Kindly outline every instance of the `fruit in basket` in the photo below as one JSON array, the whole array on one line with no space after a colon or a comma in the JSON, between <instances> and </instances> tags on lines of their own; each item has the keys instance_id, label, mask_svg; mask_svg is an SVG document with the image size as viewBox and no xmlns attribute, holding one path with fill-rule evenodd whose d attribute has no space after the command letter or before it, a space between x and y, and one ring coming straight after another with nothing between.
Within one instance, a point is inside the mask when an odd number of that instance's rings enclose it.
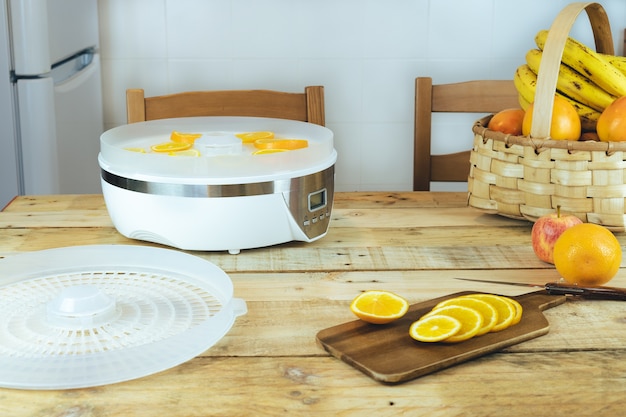
<instances>
[{"instance_id":1,"label":"fruit in basket","mask_svg":"<svg viewBox=\"0 0 626 417\"><path fill-rule=\"evenodd\" d=\"M527 112L530 105L534 102L534 98L537 82L537 74L534 73L526 63L518 67L514 75L514 84L519 94L519 100L523 109ZM576 101L568 97L557 90L556 95L570 104L578 114L581 125L581 130L587 131L591 131L595 130L596 124L601 112L590 107L585 104Z\"/></svg>"},{"instance_id":2,"label":"fruit in basket","mask_svg":"<svg viewBox=\"0 0 626 417\"><path fill-rule=\"evenodd\" d=\"M601 112L617 98L608 93L589 79L561 62L559 70L556 87L557 91L578 102L586 105ZM526 62L533 73L538 74L543 53L540 49L530 49L526 55Z\"/></svg>"},{"instance_id":3,"label":"fruit in basket","mask_svg":"<svg viewBox=\"0 0 626 417\"><path fill-rule=\"evenodd\" d=\"M595 132L598 120L602 112L617 98L626 95L626 58L596 52L591 48L568 36L565 43L560 63L555 93L570 103L578 114L581 121L581 131L586 132ZM529 50L525 57L525 63L518 67L514 75L514 82L519 95L519 100L523 109L527 111L533 101L537 83L537 76L543 55L543 51L549 31L541 30L535 35L535 41L538 48Z\"/></svg>"},{"instance_id":4,"label":"fruit in basket","mask_svg":"<svg viewBox=\"0 0 626 417\"><path fill-rule=\"evenodd\" d=\"M522 123L525 113L523 109L510 108L512 109L505 109L493 115L488 124L488 129L504 133L518 136L522 134Z\"/></svg>"},{"instance_id":5,"label":"fruit in basket","mask_svg":"<svg viewBox=\"0 0 626 417\"><path fill-rule=\"evenodd\" d=\"M626 96L622 96L610 104L602 113L597 122L597 134L600 140L605 142L614 141L626 141Z\"/></svg>"},{"instance_id":6,"label":"fruit in basket","mask_svg":"<svg viewBox=\"0 0 626 417\"><path fill-rule=\"evenodd\" d=\"M554 247L561 234L571 227L582 223L581 219L573 215L561 215L560 206L557 206L557 212L542 216L534 223L531 233L531 241L533 250L537 257L541 260L548 263L554 264Z\"/></svg>"},{"instance_id":7,"label":"fruit in basket","mask_svg":"<svg viewBox=\"0 0 626 417\"><path fill-rule=\"evenodd\" d=\"M581 134L581 122L578 114L576 110L568 101L555 94L552 114L550 132L550 138L554 140L578 140ZM532 123L534 103L526 109L522 127L523 133L526 136L530 135Z\"/></svg>"},{"instance_id":8,"label":"fruit in basket","mask_svg":"<svg viewBox=\"0 0 626 417\"><path fill-rule=\"evenodd\" d=\"M404 316L408 310L409 304L404 298L392 292L380 290L369 290L360 294L351 301L350 310L359 318L364 321L375 324L385 324L396 320Z\"/></svg>"},{"instance_id":9,"label":"fruit in basket","mask_svg":"<svg viewBox=\"0 0 626 417\"><path fill-rule=\"evenodd\" d=\"M588 79L596 84L608 93L617 97L626 95L626 75L619 70L600 54L575 39L568 37L565 43L562 56L562 62L576 71L581 74L586 74ZM548 30L541 30L536 34L535 41L538 47L543 51L548 34Z\"/></svg>"},{"instance_id":10,"label":"fruit in basket","mask_svg":"<svg viewBox=\"0 0 626 417\"><path fill-rule=\"evenodd\" d=\"M573 284L586 285L602 285L610 281L617 273L621 264L622 254L621 245L613 233L603 226L590 223L582 223L565 230L554 245L554 260L555 268L566 281Z\"/></svg>"}]
</instances>

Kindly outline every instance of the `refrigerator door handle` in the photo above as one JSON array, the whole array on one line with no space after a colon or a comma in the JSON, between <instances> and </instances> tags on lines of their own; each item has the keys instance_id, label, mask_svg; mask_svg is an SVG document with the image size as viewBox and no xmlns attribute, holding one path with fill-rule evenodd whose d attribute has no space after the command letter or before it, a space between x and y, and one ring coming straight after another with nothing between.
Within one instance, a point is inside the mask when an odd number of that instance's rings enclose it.
<instances>
[{"instance_id":1,"label":"refrigerator door handle","mask_svg":"<svg viewBox=\"0 0 626 417\"><path fill-rule=\"evenodd\" d=\"M90 66L94 59L95 53L96 53L94 48L87 48L60 62L53 65L52 70L49 75L53 78L55 85L59 84L72 77Z\"/></svg>"}]
</instances>

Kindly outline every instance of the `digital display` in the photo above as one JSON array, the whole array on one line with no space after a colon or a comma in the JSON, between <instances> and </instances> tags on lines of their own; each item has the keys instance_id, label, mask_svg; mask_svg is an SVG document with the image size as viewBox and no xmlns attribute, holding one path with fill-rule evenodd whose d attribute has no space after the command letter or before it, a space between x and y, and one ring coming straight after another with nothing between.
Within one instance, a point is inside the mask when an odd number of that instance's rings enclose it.
<instances>
[{"instance_id":1,"label":"digital display","mask_svg":"<svg viewBox=\"0 0 626 417\"><path fill-rule=\"evenodd\" d=\"M325 206L326 204L326 189L324 189L319 191L309 194L309 211L314 211Z\"/></svg>"}]
</instances>

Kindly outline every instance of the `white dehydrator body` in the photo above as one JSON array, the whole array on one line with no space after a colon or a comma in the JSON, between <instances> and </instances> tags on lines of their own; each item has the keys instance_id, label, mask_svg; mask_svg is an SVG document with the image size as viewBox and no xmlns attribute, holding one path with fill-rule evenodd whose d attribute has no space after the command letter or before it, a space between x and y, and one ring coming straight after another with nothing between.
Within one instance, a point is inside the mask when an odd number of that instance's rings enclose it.
<instances>
[{"instance_id":1,"label":"white dehydrator body","mask_svg":"<svg viewBox=\"0 0 626 417\"><path fill-rule=\"evenodd\" d=\"M167 119L122 126L102 134L99 161L102 173L102 188L108 211L115 226L120 233L130 238L154 242L186 250L212 251L227 250L232 253L247 249L269 246L295 240L310 242L325 236L329 225L334 195L334 165L338 156L332 145L333 134L324 127L302 122L265 118L221 117L195 117L197 118ZM126 148L146 147L151 143L164 142L173 130L202 133L208 135L267 130L276 132L277 137L302 138L308 141L308 148L267 155L252 155L250 144L232 153L195 157L175 157L159 154L129 152Z\"/></svg>"}]
</instances>

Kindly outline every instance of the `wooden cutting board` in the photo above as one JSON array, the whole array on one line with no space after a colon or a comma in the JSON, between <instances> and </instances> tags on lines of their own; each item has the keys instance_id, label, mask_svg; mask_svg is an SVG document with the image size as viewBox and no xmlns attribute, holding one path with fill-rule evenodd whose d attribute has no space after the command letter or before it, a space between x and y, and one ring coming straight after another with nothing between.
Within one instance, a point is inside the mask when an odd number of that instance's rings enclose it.
<instances>
[{"instance_id":1,"label":"wooden cutting board","mask_svg":"<svg viewBox=\"0 0 626 417\"><path fill-rule=\"evenodd\" d=\"M352 321L322 330L317 335L317 341L326 351L374 379L385 384L398 384L502 349L509 346L544 335L549 332L549 324L542 311L566 302L566 296L549 295L545 290L514 297L523 307L523 316L519 323L500 332L490 333L455 344L437 343L424 343L413 340L408 333L410 324L429 311L439 302L457 296L474 293L465 291L411 305L406 315L397 321L384 325L369 324L360 320Z\"/></svg>"}]
</instances>

